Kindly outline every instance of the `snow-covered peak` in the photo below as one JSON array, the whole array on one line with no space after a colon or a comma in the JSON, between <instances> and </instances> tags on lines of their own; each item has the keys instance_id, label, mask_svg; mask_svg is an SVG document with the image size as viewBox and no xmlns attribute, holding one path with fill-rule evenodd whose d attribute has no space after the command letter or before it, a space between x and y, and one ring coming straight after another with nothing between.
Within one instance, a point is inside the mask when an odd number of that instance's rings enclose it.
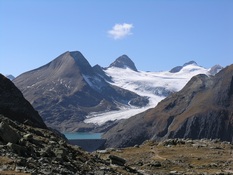
<instances>
[{"instance_id":1,"label":"snow-covered peak","mask_svg":"<svg viewBox=\"0 0 233 175\"><path fill-rule=\"evenodd\" d=\"M208 69L206 69L197 65L198 64L189 64L185 66L178 72L176 73L179 74L190 74L192 76L197 75L197 73L200 74L209 74L208 71Z\"/></svg>"},{"instance_id":2,"label":"snow-covered peak","mask_svg":"<svg viewBox=\"0 0 233 175\"><path fill-rule=\"evenodd\" d=\"M200 67L201 66L197 66L199 65L194 61L190 61L184 64L182 65L184 66L177 66L175 67L170 70L171 73L177 73L178 72L185 67L189 65L192 65Z\"/></svg>"},{"instance_id":3,"label":"snow-covered peak","mask_svg":"<svg viewBox=\"0 0 233 175\"><path fill-rule=\"evenodd\" d=\"M118 58L111 64L110 65L109 67L113 67L122 68L124 69L129 68L135 71L137 71L137 69L133 61L126 55L123 55Z\"/></svg>"}]
</instances>

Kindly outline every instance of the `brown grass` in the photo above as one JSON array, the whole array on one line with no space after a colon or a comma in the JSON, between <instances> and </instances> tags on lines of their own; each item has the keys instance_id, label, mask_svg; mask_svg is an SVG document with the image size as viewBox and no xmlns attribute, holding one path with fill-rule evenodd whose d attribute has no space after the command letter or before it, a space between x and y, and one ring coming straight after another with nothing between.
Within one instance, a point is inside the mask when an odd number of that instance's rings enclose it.
<instances>
[{"instance_id":1,"label":"brown grass","mask_svg":"<svg viewBox=\"0 0 233 175\"><path fill-rule=\"evenodd\" d=\"M101 158L106 159L108 158L109 154L115 155L123 158L127 160L127 165L135 168L139 170L143 170L148 173L168 173L171 171L185 172L189 171L195 174L202 173L214 173L223 171L224 172L233 172L233 145L227 144L223 146L220 144L206 145L206 147L198 147L191 144L179 145L167 147L168 146L160 146L152 142L148 142L138 148L134 147L127 148L116 151L112 151L108 154L103 154L99 155ZM156 161L161 163L162 167L153 167L147 166Z\"/></svg>"}]
</instances>

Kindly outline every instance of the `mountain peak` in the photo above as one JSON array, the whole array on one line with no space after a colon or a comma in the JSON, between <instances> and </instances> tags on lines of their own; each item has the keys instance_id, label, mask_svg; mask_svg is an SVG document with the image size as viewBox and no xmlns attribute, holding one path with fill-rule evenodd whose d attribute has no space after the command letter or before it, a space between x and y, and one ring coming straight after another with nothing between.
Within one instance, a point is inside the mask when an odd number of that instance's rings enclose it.
<instances>
[{"instance_id":1,"label":"mountain peak","mask_svg":"<svg viewBox=\"0 0 233 175\"><path fill-rule=\"evenodd\" d=\"M220 65L218 64L212 67L211 68L209 71L211 75L215 75L217 73L224 68Z\"/></svg>"},{"instance_id":2,"label":"mountain peak","mask_svg":"<svg viewBox=\"0 0 233 175\"><path fill-rule=\"evenodd\" d=\"M183 67L190 65L194 65L198 66L198 64L194 61L190 61L184 64L182 65L184 66L177 66L171 69L170 72L172 73L176 73L180 71Z\"/></svg>"},{"instance_id":3,"label":"mountain peak","mask_svg":"<svg viewBox=\"0 0 233 175\"><path fill-rule=\"evenodd\" d=\"M199 65L194 61L190 61L186 63L182 66L184 67L188 65Z\"/></svg>"},{"instance_id":4,"label":"mountain peak","mask_svg":"<svg viewBox=\"0 0 233 175\"><path fill-rule=\"evenodd\" d=\"M12 80L16 78L12 75L10 74L8 74L4 76L6 77L12 81Z\"/></svg>"},{"instance_id":5,"label":"mountain peak","mask_svg":"<svg viewBox=\"0 0 233 175\"><path fill-rule=\"evenodd\" d=\"M71 73L78 70L78 69L84 74L90 74L92 73L91 69L92 69L91 65L89 63L82 54L81 52L77 51L71 51L73 52L67 51L56 58L49 63L48 64L47 66L49 66L51 70L57 70L57 73L62 74L73 74Z\"/></svg>"},{"instance_id":6,"label":"mountain peak","mask_svg":"<svg viewBox=\"0 0 233 175\"><path fill-rule=\"evenodd\" d=\"M126 55L123 55L119 57L111 64L110 65L109 67L113 67L124 68L129 68L135 71L138 71L133 61Z\"/></svg>"},{"instance_id":7,"label":"mountain peak","mask_svg":"<svg viewBox=\"0 0 233 175\"><path fill-rule=\"evenodd\" d=\"M75 61L79 66L80 70L85 74L90 74L94 71L92 71L92 67L91 66L87 60L82 54L81 52L77 51L76 51L69 52L70 55Z\"/></svg>"}]
</instances>

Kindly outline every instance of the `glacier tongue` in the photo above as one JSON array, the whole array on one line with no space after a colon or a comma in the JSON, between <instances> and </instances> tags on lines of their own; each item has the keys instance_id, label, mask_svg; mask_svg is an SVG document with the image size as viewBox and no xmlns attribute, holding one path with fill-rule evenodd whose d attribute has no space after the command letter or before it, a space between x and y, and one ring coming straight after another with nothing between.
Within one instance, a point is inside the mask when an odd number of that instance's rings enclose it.
<instances>
[{"instance_id":1,"label":"glacier tongue","mask_svg":"<svg viewBox=\"0 0 233 175\"><path fill-rule=\"evenodd\" d=\"M154 107L163 99L172 93L181 90L190 79L194 76L198 74L209 74L208 69L199 66L194 64L190 64L182 68L179 72L174 73L168 72L170 71L156 72L134 71L128 68L124 69L115 67L111 67L105 70L104 70L106 74L112 78L112 82L108 82L111 84L131 91L136 93L141 96L147 96L149 99L149 104L145 107L139 108L132 106L121 106L119 111L108 111L101 113L93 113L87 116L87 119L83 122L90 123L94 123L99 125L103 124L108 121L112 121L122 119L126 119L132 116Z\"/></svg>"}]
</instances>

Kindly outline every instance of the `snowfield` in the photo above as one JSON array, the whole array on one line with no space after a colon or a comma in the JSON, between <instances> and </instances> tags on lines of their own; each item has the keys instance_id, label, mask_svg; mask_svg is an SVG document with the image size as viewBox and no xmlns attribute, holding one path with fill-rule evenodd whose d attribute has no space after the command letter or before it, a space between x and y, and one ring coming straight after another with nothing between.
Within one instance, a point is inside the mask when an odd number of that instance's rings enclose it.
<instances>
[{"instance_id":1,"label":"snowfield","mask_svg":"<svg viewBox=\"0 0 233 175\"><path fill-rule=\"evenodd\" d=\"M153 72L137 71L139 72L134 71L129 68L124 68L126 69L121 68L111 67L105 70L105 73L112 78L113 83L109 82L111 84L131 91L136 93L141 96L147 96L149 100L149 104L143 108L139 108L134 106L129 105L125 106L119 106L120 110L116 111L108 111L100 113L93 113L89 114L84 122L89 123L93 123L101 125L108 121L120 120L121 119L126 119L137 114L154 107L162 100L171 93L176 92L182 89L189 80L194 76L198 74L205 74L209 75L209 69L206 69L195 64L191 64L184 67L177 73L170 73L169 71L159 72Z\"/></svg>"}]
</instances>

